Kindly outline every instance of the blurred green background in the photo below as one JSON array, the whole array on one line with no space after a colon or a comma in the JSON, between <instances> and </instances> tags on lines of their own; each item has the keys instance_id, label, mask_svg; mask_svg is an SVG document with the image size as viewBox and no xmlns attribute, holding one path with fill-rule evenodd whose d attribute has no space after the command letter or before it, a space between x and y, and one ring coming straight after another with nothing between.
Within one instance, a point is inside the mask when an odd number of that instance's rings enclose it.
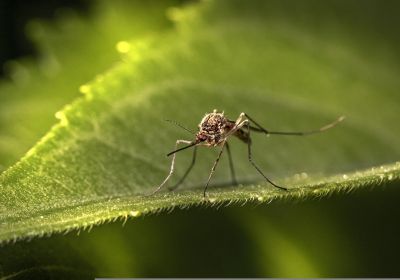
<instances>
[{"instance_id":1,"label":"blurred green background","mask_svg":"<svg viewBox=\"0 0 400 280\"><path fill-rule=\"evenodd\" d=\"M218 209L195 208L187 210L175 210L171 213L145 217L126 222L123 226L118 222L93 228L91 232L83 231L78 235L74 232L3 245L0 249L0 276L15 279L79 279L97 277L330 277L400 277L399 185L394 183L377 189L370 189L309 201L276 201L270 204L222 207ZM188 4L181 1L145 4L132 2L116 5L114 13L106 13L101 9L111 9L112 5L101 1L41 1L29 4L22 1L1 1L0 58L5 66L0 101L8 107L0 107L0 171L6 169L18 160L55 122L54 113L78 96L78 88L118 60L119 56L114 50L117 41L135 36L145 36L173 28L166 18L166 7ZM341 35L369 38L366 42L379 41L383 52L387 50L394 68L399 69L399 1L270 1L272 17L296 19L315 29L322 39L326 31L330 20L348 26L347 33ZM79 56L68 49L51 49L64 39L79 45L87 41L78 41L87 37L97 48L81 47ZM35 94L44 86L50 88L55 86L58 94L50 97L44 95L47 103L43 107L25 110L42 97ZM46 76L40 68L57 69L56 60L67 69L60 77ZM143 15L142 25L130 26L129 9L120 10L124 5L136 10L136 16ZM43 36L48 27L31 18L48 18L47 26L58 25L60 35L53 31L51 36ZM31 68L35 80L28 85L36 89L24 88L24 68ZM77 72L74 68L82 56L89 57L92 64L82 66ZM25 29L31 39L24 39ZM80 30L80 35L67 31ZM46 84L51 78L57 82ZM55 52L59 60L52 59ZM87 23L80 18L90 18ZM29 122L34 114L34 123Z\"/></svg>"}]
</instances>

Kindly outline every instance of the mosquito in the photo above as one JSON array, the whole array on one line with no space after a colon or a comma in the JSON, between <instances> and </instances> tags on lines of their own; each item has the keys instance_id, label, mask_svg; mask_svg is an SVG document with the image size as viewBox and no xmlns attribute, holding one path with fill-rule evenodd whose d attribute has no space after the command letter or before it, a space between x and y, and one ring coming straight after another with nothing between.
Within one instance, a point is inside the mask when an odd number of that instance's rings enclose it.
<instances>
[{"instance_id":1,"label":"mosquito","mask_svg":"<svg viewBox=\"0 0 400 280\"><path fill-rule=\"evenodd\" d=\"M203 191L203 197L206 198L207 190L211 179L214 173L220 159L225 149L226 149L228 156L231 176L233 184L237 184L230 148L227 140L231 136L235 136L247 144L248 150L248 159L251 164L264 178L270 184L280 190L287 191L287 188L278 185L268 178L255 163L252 158L252 151L251 147L252 141L250 136L251 132L265 133L267 135L284 135L303 136L323 132L334 127L339 123L344 120L344 116L339 117L338 119L316 130L296 132L269 131L263 127L246 113L242 112L235 121L228 119L223 113L219 113L215 108L212 113L207 113L203 118L198 126L199 130L196 134L174 121L167 120L195 135L195 139L191 141L189 140L178 140L176 141L174 150L167 154L167 158L172 155L172 159L169 173L164 180L151 194L153 194L161 190L171 177L174 171L176 153L192 147L194 147L192 161L184 174L178 182L168 190L174 190L183 182L195 165L197 148L198 146L215 147L221 147L218 155L212 167ZM188 144L185 146L178 148L178 144Z\"/></svg>"}]
</instances>

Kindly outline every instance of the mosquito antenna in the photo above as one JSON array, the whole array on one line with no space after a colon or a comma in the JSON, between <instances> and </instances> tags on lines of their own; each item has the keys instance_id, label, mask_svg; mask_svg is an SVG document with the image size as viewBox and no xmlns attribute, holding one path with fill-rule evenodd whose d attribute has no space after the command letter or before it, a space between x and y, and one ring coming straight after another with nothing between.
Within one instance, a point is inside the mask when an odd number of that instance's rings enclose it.
<instances>
[{"instance_id":1,"label":"mosquito antenna","mask_svg":"<svg viewBox=\"0 0 400 280\"><path fill-rule=\"evenodd\" d=\"M165 121L169 122L185 130L193 135L195 134L194 132L185 127L179 123L173 120L171 120L165 119Z\"/></svg>"},{"instance_id":2,"label":"mosquito antenna","mask_svg":"<svg viewBox=\"0 0 400 280\"><path fill-rule=\"evenodd\" d=\"M316 130L301 132L284 132L274 131L270 131L266 132L269 134L282 135L299 135L297 136L308 135L323 132L334 127L345 119L345 116L341 116L336 120L335 121L320 128Z\"/></svg>"},{"instance_id":3,"label":"mosquito antenna","mask_svg":"<svg viewBox=\"0 0 400 280\"><path fill-rule=\"evenodd\" d=\"M167 154L167 157L176 153L180 151L184 150L193 146L197 145L200 142L195 141L190 144L181 148L175 150Z\"/></svg>"}]
</instances>

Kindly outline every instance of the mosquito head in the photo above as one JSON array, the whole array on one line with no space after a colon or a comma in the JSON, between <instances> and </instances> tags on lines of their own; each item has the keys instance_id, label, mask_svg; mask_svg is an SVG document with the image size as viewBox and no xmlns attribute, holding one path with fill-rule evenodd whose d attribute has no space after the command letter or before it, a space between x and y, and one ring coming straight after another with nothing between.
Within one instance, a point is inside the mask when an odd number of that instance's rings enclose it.
<instances>
[{"instance_id":1,"label":"mosquito head","mask_svg":"<svg viewBox=\"0 0 400 280\"><path fill-rule=\"evenodd\" d=\"M204 116L199 125L199 131L196 136L196 140L200 142L205 142L209 146L216 146L222 142L225 138L225 134L230 130L231 126L231 122L224 116L224 112L218 113L216 109L211 113L209 113Z\"/></svg>"}]
</instances>

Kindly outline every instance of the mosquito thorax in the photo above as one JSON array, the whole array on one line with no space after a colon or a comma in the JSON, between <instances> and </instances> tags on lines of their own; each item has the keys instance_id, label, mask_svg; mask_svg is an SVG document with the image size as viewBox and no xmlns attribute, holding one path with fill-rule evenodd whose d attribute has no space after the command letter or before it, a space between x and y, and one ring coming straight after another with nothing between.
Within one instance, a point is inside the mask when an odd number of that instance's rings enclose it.
<instances>
[{"instance_id":1,"label":"mosquito thorax","mask_svg":"<svg viewBox=\"0 0 400 280\"><path fill-rule=\"evenodd\" d=\"M204 116L199 125L199 131L197 134L197 140L204 142L211 146L215 146L221 143L224 139L225 134L230 128L230 123L228 119L224 116L224 112L219 113L214 109L213 113L209 113Z\"/></svg>"}]
</instances>

